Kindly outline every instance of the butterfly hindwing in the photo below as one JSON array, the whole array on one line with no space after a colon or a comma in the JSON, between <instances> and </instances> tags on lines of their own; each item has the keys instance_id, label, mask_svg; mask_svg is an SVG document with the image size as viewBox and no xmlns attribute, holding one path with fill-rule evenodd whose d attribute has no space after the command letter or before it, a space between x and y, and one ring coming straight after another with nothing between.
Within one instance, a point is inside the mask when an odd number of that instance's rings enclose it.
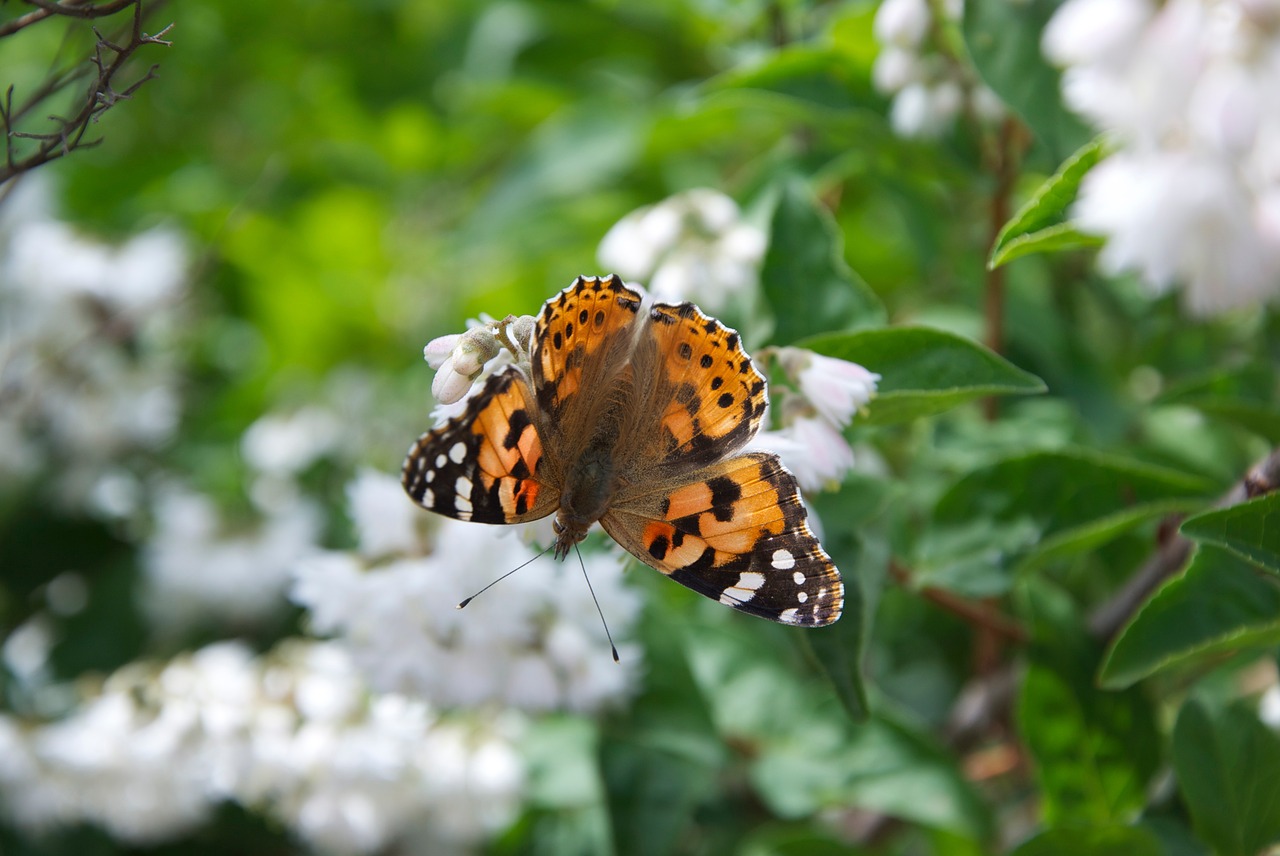
<instances>
[{"instance_id":1,"label":"butterfly hindwing","mask_svg":"<svg viewBox=\"0 0 1280 856\"><path fill-rule=\"evenodd\" d=\"M672 489L622 494L600 521L607 532L633 555L694 591L745 612L787 624L821 626L838 620L843 606L843 585L838 571L808 527L795 479L772 453L752 453L723 460L697 471L691 480Z\"/></svg>"},{"instance_id":2,"label":"butterfly hindwing","mask_svg":"<svg viewBox=\"0 0 1280 856\"><path fill-rule=\"evenodd\" d=\"M533 418L533 396L520 371L512 366L490 377L481 391L470 400L465 411L442 426L421 436L410 450L403 465L402 478L405 489L414 500L427 509L460 520L499 524L534 520L552 513L557 507L560 492L540 476L544 448Z\"/></svg>"}]
</instances>

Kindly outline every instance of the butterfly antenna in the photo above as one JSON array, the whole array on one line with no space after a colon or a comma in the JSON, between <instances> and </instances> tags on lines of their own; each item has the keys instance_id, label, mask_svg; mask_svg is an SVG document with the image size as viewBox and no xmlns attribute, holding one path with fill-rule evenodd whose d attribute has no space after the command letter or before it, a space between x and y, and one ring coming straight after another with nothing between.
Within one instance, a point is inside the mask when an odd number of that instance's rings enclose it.
<instances>
[{"instance_id":1,"label":"butterfly antenna","mask_svg":"<svg viewBox=\"0 0 1280 856\"><path fill-rule=\"evenodd\" d=\"M505 573L456 605L457 610L465 607L474 599L495 585L533 562L547 553L552 548L549 546L530 559L513 569Z\"/></svg>"},{"instance_id":2,"label":"butterfly antenna","mask_svg":"<svg viewBox=\"0 0 1280 856\"><path fill-rule=\"evenodd\" d=\"M612 657L615 662L620 662L620 658L611 636L608 626L586 570L584 561L576 544L575 543L574 547L590 592L599 614L608 640L611 648Z\"/></svg>"}]
</instances>

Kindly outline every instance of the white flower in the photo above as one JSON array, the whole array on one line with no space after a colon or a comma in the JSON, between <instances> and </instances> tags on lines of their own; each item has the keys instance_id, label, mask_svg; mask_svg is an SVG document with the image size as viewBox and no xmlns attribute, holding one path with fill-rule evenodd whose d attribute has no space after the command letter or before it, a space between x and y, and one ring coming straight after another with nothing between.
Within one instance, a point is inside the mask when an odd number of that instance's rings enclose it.
<instances>
[{"instance_id":1,"label":"white flower","mask_svg":"<svg viewBox=\"0 0 1280 856\"><path fill-rule=\"evenodd\" d=\"M1154 294L1182 285L1185 307L1198 316L1258 304L1280 292L1280 231L1273 222L1271 202L1280 191L1280 19L1247 0L1173 0L1158 6L1147 0L1071 0L1061 6L1046 29L1043 46L1048 57L1064 65L1063 85L1066 102L1112 136L1115 152L1086 176L1073 214L1082 229L1107 238L1098 262L1106 272L1135 271Z\"/></svg>"},{"instance_id":2,"label":"white flower","mask_svg":"<svg viewBox=\"0 0 1280 856\"><path fill-rule=\"evenodd\" d=\"M347 486L348 511L356 529L360 551L365 557L376 557L392 553L410 553L416 549L420 540L416 524L422 517L420 510L409 500L398 478L363 467L354 481Z\"/></svg>"},{"instance_id":3,"label":"white flower","mask_svg":"<svg viewBox=\"0 0 1280 856\"><path fill-rule=\"evenodd\" d=\"M993 92L951 58L940 54L935 46L937 38L930 38L930 29L936 25L945 28L957 26L963 13L963 2L931 3L927 0L884 0L877 11L874 23L874 35L883 48L873 64L872 79L878 91L894 96L889 118L894 131L904 137L934 138L948 131L968 104L973 115L990 123L1004 116L1003 104ZM941 13L943 20L935 22L934 13Z\"/></svg>"},{"instance_id":4,"label":"white flower","mask_svg":"<svg viewBox=\"0 0 1280 856\"><path fill-rule=\"evenodd\" d=\"M626 697L634 683L640 663L640 650L625 641L640 608L636 594L623 585L616 553L584 552L583 556L602 610L619 645L622 663L614 663L589 590L577 566L536 554L520 540L487 527L447 520L439 520L433 551L424 558L400 558L370 567L349 553L323 553L298 563L291 597L309 610L314 631L340 637L372 687L385 691L408 692L449 708L499 702L531 710L557 709L591 710ZM457 605L505 572L531 561L535 560L460 611ZM552 641L569 633L582 643L579 647L556 647Z\"/></svg>"},{"instance_id":5,"label":"white flower","mask_svg":"<svg viewBox=\"0 0 1280 856\"><path fill-rule=\"evenodd\" d=\"M884 0L877 11L873 23L873 31L877 40L883 44L907 48L914 48L919 46L928 30L932 17L927 0Z\"/></svg>"},{"instance_id":6,"label":"white flower","mask_svg":"<svg viewBox=\"0 0 1280 856\"><path fill-rule=\"evenodd\" d=\"M601 264L629 280L646 281L653 296L668 301L694 300L713 313L728 305L734 297L756 287L759 269L768 241L763 231L742 219L735 201L718 191L702 188L686 191L630 213L613 226L602 240L597 253Z\"/></svg>"},{"instance_id":7,"label":"white flower","mask_svg":"<svg viewBox=\"0 0 1280 856\"><path fill-rule=\"evenodd\" d=\"M370 694L341 645L293 640L258 658L240 643L219 643L163 664L136 663L122 668L61 721L24 727L0 713L0 807L11 823L32 832L87 822L97 824L122 841L137 845L157 844L194 831L224 799L271 816L311 848L331 853L373 853L409 840L432 840L432 850L464 848L505 827L514 818L523 786L523 769L515 746L523 724L509 715L440 718L429 706L400 696Z\"/></svg>"},{"instance_id":8,"label":"white flower","mask_svg":"<svg viewBox=\"0 0 1280 856\"><path fill-rule=\"evenodd\" d=\"M767 451L777 454L795 477L802 490L816 492L827 489L841 481L853 469L854 459L852 449L841 433L823 417L797 417L781 429L762 431L748 444L748 449Z\"/></svg>"},{"instance_id":9,"label":"white flower","mask_svg":"<svg viewBox=\"0 0 1280 856\"><path fill-rule=\"evenodd\" d=\"M247 532L228 533L212 499L174 484L158 491L155 502L155 530L143 551L144 578L143 603L153 620L163 631L187 627L192 622L212 618L238 623L258 622L278 613L286 605L283 596L292 564L315 550L320 530L318 513L309 503L293 503Z\"/></svg>"},{"instance_id":10,"label":"white flower","mask_svg":"<svg viewBox=\"0 0 1280 856\"><path fill-rule=\"evenodd\" d=\"M778 362L812 407L836 429L841 429L850 423L854 414L874 397L880 376L853 362L824 356L801 348L783 347L776 350Z\"/></svg>"},{"instance_id":11,"label":"white flower","mask_svg":"<svg viewBox=\"0 0 1280 856\"><path fill-rule=\"evenodd\" d=\"M260 417L245 432L241 441L241 450L247 462L261 473L284 476L294 476L335 449L342 435L342 427L333 414L319 407L307 406L289 414L272 413Z\"/></svg>"}]
</instances>

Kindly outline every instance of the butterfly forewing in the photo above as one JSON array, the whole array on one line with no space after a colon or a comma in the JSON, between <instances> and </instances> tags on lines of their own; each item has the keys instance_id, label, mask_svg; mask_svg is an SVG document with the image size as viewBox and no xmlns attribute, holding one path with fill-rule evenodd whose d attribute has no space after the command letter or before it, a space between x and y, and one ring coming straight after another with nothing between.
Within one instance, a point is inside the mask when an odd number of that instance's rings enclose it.
<instances>
[{"instance_id":1,"label":"butterfly forewing","mask_svg":"<svg viewBox=\"0 0 1280 856\"><path fill-rule=\"evenodd\" d=\"M410 450L403 465L402 480L407 493L424 508L461 520L496 524L521 522L545 517L556 509L560 491L543 475L543 445L533 418L533 396L519 369L510 367L490 377L483 388L471 399L464 413L436 429L421 436Z\"/></svg>"},{"instance_id":2,"label":"butterfly forewing","mask_svg":"<svg viewBox=\"0 0 1280 856\"><path fill-rule=\"evenodd\" d=\"M659 303L652 307L646 332L651 342L638 345L636 362L644 364L650 352L663 388L658 410L662 415L654 457L662 461L692 465L709 463L742 447L757 431L767 409L767 390L765 379L755 368L741 344L739 334L687 303L674 305Z\"/></svg>"}]
</instances>

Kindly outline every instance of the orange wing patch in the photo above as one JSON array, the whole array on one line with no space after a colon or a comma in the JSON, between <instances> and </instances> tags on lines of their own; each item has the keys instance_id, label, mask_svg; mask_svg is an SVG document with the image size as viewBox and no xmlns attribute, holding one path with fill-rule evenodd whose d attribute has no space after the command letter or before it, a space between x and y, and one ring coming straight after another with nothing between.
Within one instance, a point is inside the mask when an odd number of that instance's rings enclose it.
<instances>
[{"instance_id":1,"label":"orange wing patch","mask_svg":"<svg viewBox=\"0 0 1280 856\"><path fill-rule=\"evenodd\" d=\"M757 432L767 407L767 384L742 347L739 335L687 302L679 305L655 304L650 313L652 332L670 393L661 420L665 446L660 457L666 461L687 460L692 463L708 463L744 445Z\"/></svg>"},{"instance_id":2,"label":"orange wing patch","mask_svg":"<svg viewBox=\"0 0 1280 856\"><path fill-rule=\"evenodd\" d=\"M424 508L458 519L488 523L513 523L542 518L556 509L560 492L550 474L544 471L542 442L531 416L532 396L519 370L510 369L490 377L484 389L472 399L464 413L439 428L421 436L410 450L403 467L402 480L408 494Z\"/></svg>"},{"instance_id":3,"label":"orange wing patch","mask_svg":"<svg viewBox=\"0 0 1280 856\"><path fill-rule=\"evenodd\" d=\"M603 349L613 347L618 335L635 321L642 295L625 286L620 278L615 275L603 278L579 277L568 287L544 304L536 323L532 360L533 378L539 405L553 424L559 424L565 406L584 385L584 372L604 364Z\"/></svg>"},{"instance_id":4,"label":"orange wing patch","mask_svg":"<svg viewBox=\"0 0 1280 856\"><path fill-rule=\"evenodd\" d=\"M695 591L746 612L785 623L814 626L828 624L839 618L843 603L843 585L838 571L806 524L807 515L793 477L771 453L752 453L711 465L694 474L696 479L667 492L620 498L600 521L607 532L638 558Z\"/></svg>"}]
</instances>

